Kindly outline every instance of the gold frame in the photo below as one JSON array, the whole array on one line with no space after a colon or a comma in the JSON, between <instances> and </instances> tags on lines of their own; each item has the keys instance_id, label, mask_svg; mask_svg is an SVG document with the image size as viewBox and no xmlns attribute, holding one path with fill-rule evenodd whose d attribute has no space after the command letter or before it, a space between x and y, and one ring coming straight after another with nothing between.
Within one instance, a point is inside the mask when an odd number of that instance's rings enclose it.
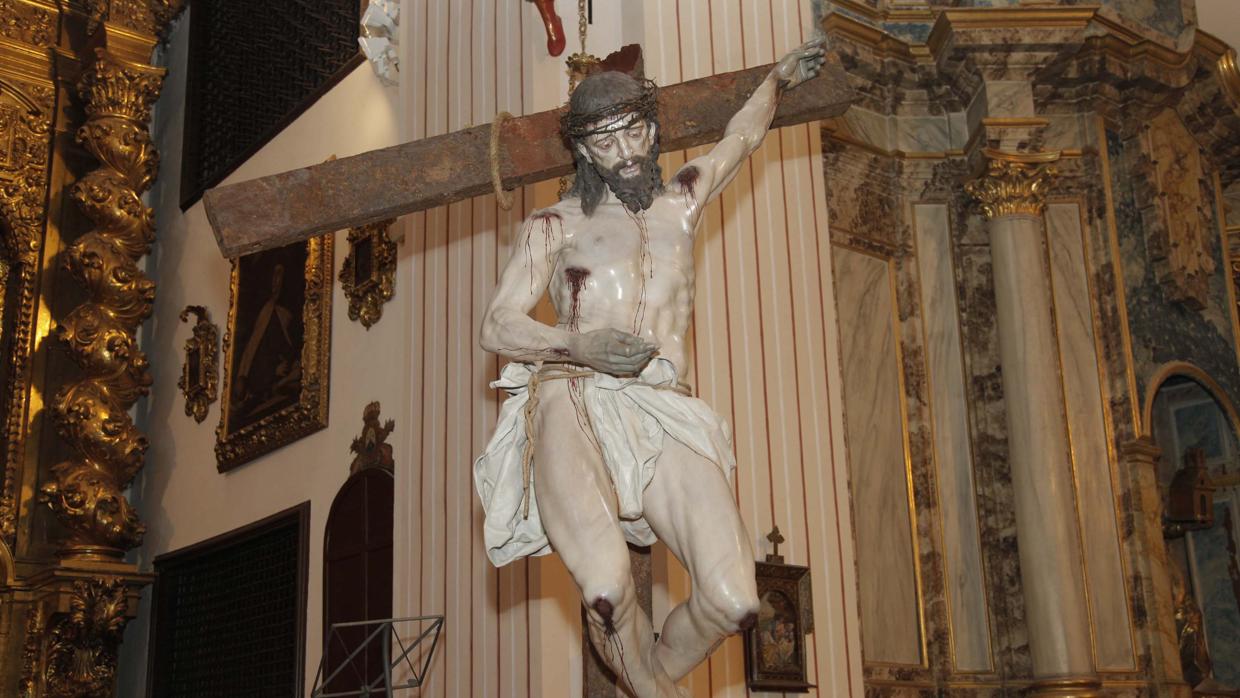
<instances>
[{"instance_id":1,"label":"gold frame","mask_svg":"<svg viewBox=\"0 0 1240 698\"><path fill-rule=\"evenodd\" d=\"M368 330L382 318L383 305L393 297L397 259L396 244L387 233L395 218L349 229L347 240L349 248L338 277L349 303L348 316L352 321L359 321ZM370 273L365 279L357 280L355 271L356 255L359 243L369 241L371 250Z\"/></svg>"},{"instance_id":2,"label":"gold frame","mask_svg":"<svg viewBox=\"0 0 1240 698\"><path fill-rule=\"evenodd\" d=\"M180 314L181 322L188 322L191 314L195 315L197 319L192 329L193 334L184 344L185 359L182 365L181 377L177 384L186 399L185 413L199 423L205 420L209 407L218 398L218 328L210 321L207 309L203 306L189 305ZM191 353L196 351L199 358L198 376L191 376Z\"/></svg>"},{"instance_id":3,"label":"gold frame","mask_svg":"<svg viewBox=\"0 0 1240 698\"><path fill-rule=\"evenodd\" d=\"M303 310L304 337L301 356L302 369L301 392L298 403L283 408L231 433L227 431L230 410L228 396L232 388L233 342L236 332L240 270L239 260L233 260L230 282L229 312L224 343L225 378L222 393L220 420L216 433L216 447L217 468L221 473L230 470L328 426L332 290L333 235L329 233L299 244L308 246L304 272L306 286Z\"/></svg>"}]
</instances>

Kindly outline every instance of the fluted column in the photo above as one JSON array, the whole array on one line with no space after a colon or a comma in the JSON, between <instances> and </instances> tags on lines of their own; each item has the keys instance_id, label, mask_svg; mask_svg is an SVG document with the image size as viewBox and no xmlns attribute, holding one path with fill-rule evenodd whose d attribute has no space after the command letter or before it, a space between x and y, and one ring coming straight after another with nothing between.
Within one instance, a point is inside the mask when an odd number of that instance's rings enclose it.
<instances>
[{"instance_id":1,"label":"fluted column","mask_svg":"<svg viewBox=\"0 0 1240 698\"><path fill-rule=\"evenodd\" d=\"M1015 155L987 149L988 167L984 175L966 186L987 218L992 258L1002 379L1007 417L1009 453L1015 499L1020 565L1034 678L1033 696L1093 696L1100 688L1092 659L1090 620L1086 597L1057 342L1052 313L1052 294L1046 254L1043 213L1046 192L1057 173L1053 165L1060 154Z\"/></svg>"}]
</instances>

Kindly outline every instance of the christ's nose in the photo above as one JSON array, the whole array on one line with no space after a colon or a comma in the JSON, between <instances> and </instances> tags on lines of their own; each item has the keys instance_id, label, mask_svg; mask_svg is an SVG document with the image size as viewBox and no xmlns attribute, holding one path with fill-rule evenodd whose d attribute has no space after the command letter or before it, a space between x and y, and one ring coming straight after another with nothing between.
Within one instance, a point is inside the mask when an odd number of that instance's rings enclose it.
<instances>
[{"instance_id":1,"label":"christ's nose","mask_svg":"<svg viewBox=\"0 0 1240 698\"><path fill-rule=\"evenodd\" d=\"M621 158L627 161L631 159L633 152L633 146L622 139L618 140L618 141L618 152Z\"/></svg>"}]
</instances>

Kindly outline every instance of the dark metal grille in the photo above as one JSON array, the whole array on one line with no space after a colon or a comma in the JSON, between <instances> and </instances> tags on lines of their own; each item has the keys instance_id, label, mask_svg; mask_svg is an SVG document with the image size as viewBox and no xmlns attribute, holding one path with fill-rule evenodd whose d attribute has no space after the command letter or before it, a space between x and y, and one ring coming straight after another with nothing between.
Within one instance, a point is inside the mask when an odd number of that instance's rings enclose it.
<instances>
[{"instance_id":1,"label":"dark metal grille","mask_svg":"<svg viewBox=\"0 0 1240 698\"><path fill-rule=\"evenodd\" d=\"M303 684L304 640L305 517L299 509L263 523L156 560L155 623L152 634L152 695L164 698L266 698L274 696L299 696Z\"/></svg>"},{"instance_id":2,"label":"dark metal grille","mask_svg":"<svg viewBox=\"0 0 1240 698\"><path fill-rule=\"evenodd\" d=\"M361 8L360 0L212 0L192 4L181 193L183 209L198 199L202 192L219 182L269 140L363 59L357 42Z\"/></svg>"}]
</instances>

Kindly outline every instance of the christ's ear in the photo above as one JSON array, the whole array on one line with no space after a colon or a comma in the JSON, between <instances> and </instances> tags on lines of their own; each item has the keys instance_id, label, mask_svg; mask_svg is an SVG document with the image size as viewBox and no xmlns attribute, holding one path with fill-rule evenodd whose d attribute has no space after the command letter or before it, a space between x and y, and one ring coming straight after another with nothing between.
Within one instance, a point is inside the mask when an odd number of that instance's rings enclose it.
<instances>
[{"instance_id":1,"label":"christ's ear","mask_svg":"<svg viewBox=\"0 0 1240 698\"><path fill-rule=\"evenodd\" d=\"M593 158L585 144L581 142L576 142L575 146L578 150L589 163L593 165Z\"/></svg>"},{"instance_id":2,"label":"christ's ear","mask_svg":"<svg viewBox=\"0 0 1240 698\"><path fill-rule=\"evenodd\" d=\"M651 145L652 145L658 141L658 124L654 121L648 121L648 138Z\"/></svg>"}]
</instances>

